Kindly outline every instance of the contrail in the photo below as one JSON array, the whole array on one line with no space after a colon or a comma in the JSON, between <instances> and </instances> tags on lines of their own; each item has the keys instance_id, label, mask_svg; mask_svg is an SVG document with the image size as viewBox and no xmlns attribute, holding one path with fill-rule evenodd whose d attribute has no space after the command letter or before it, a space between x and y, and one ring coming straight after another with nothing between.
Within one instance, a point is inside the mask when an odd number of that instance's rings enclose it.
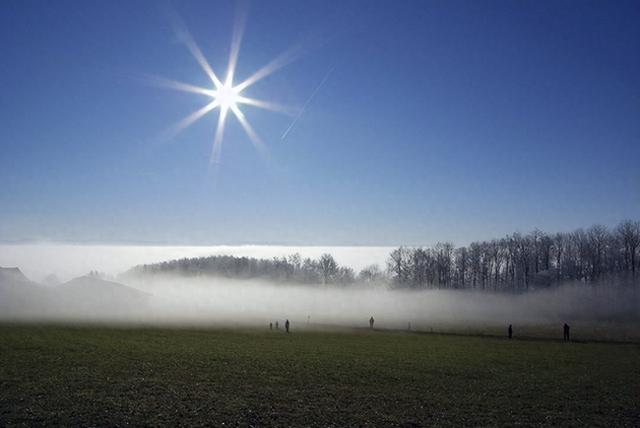
<instances>
[{"instance_id":1,"label":"contrail","mask_svg":"<svg viewBox=\"0 0 640 428\"><path fill-rule=\"evenodd\" d=\"M281 137L281 141L284 141L287 136L297 122L301 117L309 103L310 103L317 93L325 83L335 68L335 66L328 71L322 80L319 84L314 90L310 96L303 105L299 112L292 122L282 135Z\"/></svg>"}]
</instances>

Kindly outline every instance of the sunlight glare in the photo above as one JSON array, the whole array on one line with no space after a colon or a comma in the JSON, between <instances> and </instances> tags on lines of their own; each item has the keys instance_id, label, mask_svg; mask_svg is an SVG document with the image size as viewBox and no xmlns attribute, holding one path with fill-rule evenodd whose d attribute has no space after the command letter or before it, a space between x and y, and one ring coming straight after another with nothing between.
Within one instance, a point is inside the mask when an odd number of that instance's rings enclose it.
<instances>
[{"instance_id":1,"label":"sunlight glare","mask_svg":"<svg viewBox=\"0 0 640 428\"><path fill-rule=\"evenodd\" d=\"M227 72L224 83L217 76L187 29L180 19L174 16L174 28L178 36L213 84L213 88L203 88L190 84L163 78L155 78L150 82L156 85L186 92L209 96L213 99L206 105L184 118L171 129L171 135L175 135L214 109L219 109L219 116L210 159L210 163L218 163L227 115L230 109L257 150L264 155L266 150L264 144L239 108L238 104L249 105L268 110L289 114L294 114L291 108L267 101L250 98L240 93L265 77L273 73L295 59L300 47L295 47L283 53L240 83L234 86L233 82L236 69L246 16L246 11L237 18L232 36L231 47Z\"/></svg>"},{"instance_id":2,"label":"sunlight glare","mask_svg":"<svg viewBox=\"0 0 640 428\"><path fill-rule=\"evenodd\" d=\"M213 96L216 101L218 101L221 107L226 109L235 107L238 101L239 96L239 92L235 87L234 89L229 82L217 90Z\"/></svg>"}]
</instances>

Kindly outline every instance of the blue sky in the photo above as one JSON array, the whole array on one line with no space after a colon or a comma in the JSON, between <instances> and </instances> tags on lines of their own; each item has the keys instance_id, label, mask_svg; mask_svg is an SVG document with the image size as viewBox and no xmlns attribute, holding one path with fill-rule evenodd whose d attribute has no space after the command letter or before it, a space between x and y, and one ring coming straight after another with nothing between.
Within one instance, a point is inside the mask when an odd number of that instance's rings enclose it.
<instances>
[{"instance_id":1,"label":"blue sky","mask_svg":"<svg viewBox=\"0 0 640 428\"><path fill-rule=\"evenodd\" d=\"M206 97L149 86L140 76L150 74L206 86L208 79L173 32L168 10L180 15L216 72L225 74L236 8L234 2L77 2L7 1L0 3L0 240L191 244L428 245L444 239L459 244L537 228L553 232L599 223L613 225L623 218L640 218L640 6L639 2L441 1L251 2L236 73L240 80L298 42L304 47L301 58L246 90L246 95L301 107L326 75L333 70L284 141L281 137L292 117L247 106L242 111L269 148L268 160L258 154L234 117L228 119L219 166L211 168L209 161L218 112L214 111L168 142L162 138L164 129L208 102Z\"/></svg>"}]
</instances>

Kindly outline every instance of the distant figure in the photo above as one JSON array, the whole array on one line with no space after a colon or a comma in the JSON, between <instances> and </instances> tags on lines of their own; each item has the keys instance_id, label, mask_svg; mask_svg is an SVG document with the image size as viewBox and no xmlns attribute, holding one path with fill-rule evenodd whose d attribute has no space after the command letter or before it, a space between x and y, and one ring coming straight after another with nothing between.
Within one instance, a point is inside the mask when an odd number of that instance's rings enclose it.
<instances>
[{"instance_id":1,"label":"distant figure","mask_svg":"<svg viewBox=\"0 0 640 428\"><path fill-rule=\"evenodd\" d=\"M271 321L269 324L270 330L273 330L273 324Z\"/></svg>"},{"instance_id":2,"label":"distant figure","mask_svg":"<svg viewBox=\"0 0 640 428\"><path fill-rule=\"evenodd\" d=\"M563 330L563 337L565 341L570 341L570 326L566 323L564 323Z\"/></svg>"},{"instance_id":3,"label":"distant figure","mask_svg":"<svg viewBox=\"0 0 640 428\"><path fill-rule=\"evenodd\" d=\"M508 338L511 339L512 339L513 331L511 323L508 327Z\"/></svg>"},{"instance_id":4,"label":"distant figure","mask_svg":"<svg viewBox=\"0 0 640 428\"><path fill-rule=\"evenodd\" d=\"M374 324L375 320L374 319L372 315L369 321L370 328L373 329Z\"/></svg>"},{"instance_id":5,"label":"distant figure","mask_svg":"<svg viewBox=\"0 0 640 428\"><path fill-rule=\"evenodd\" d=\"M279 323L277 320L275 323L276 330L280 329L279 328Z\"/></svg>"},{"instance_id":6,"label":"distant figure","mask_svg":"<svg viewBox=\"0 0 640 428\"><path fill-rule=\"evenodd\" d=\"M287 333L289 333L290 323L288 319L285 322L285 328Z\"/></svg>"}]
</instances>

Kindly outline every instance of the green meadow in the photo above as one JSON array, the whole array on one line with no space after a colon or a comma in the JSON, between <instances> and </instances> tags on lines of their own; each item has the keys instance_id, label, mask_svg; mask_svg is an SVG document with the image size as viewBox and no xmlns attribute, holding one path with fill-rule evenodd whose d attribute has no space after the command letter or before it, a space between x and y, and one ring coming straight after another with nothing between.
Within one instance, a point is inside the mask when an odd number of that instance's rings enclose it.
<instances>
[{"instance_id":1,"label":"green meadow","mask_svg":"<svg viewBox=\"0 0 640 428\"><path fill-rule=\"evenodd\" d=\"M159 328L17 324L1 324L0 329L0 426L378 426L388 427L447 426L640 426L640 345L625 343L575 342L535 339L507 339L494 337L357 330L291 332L232 329Z\"/></svg>"}]
</instances>

